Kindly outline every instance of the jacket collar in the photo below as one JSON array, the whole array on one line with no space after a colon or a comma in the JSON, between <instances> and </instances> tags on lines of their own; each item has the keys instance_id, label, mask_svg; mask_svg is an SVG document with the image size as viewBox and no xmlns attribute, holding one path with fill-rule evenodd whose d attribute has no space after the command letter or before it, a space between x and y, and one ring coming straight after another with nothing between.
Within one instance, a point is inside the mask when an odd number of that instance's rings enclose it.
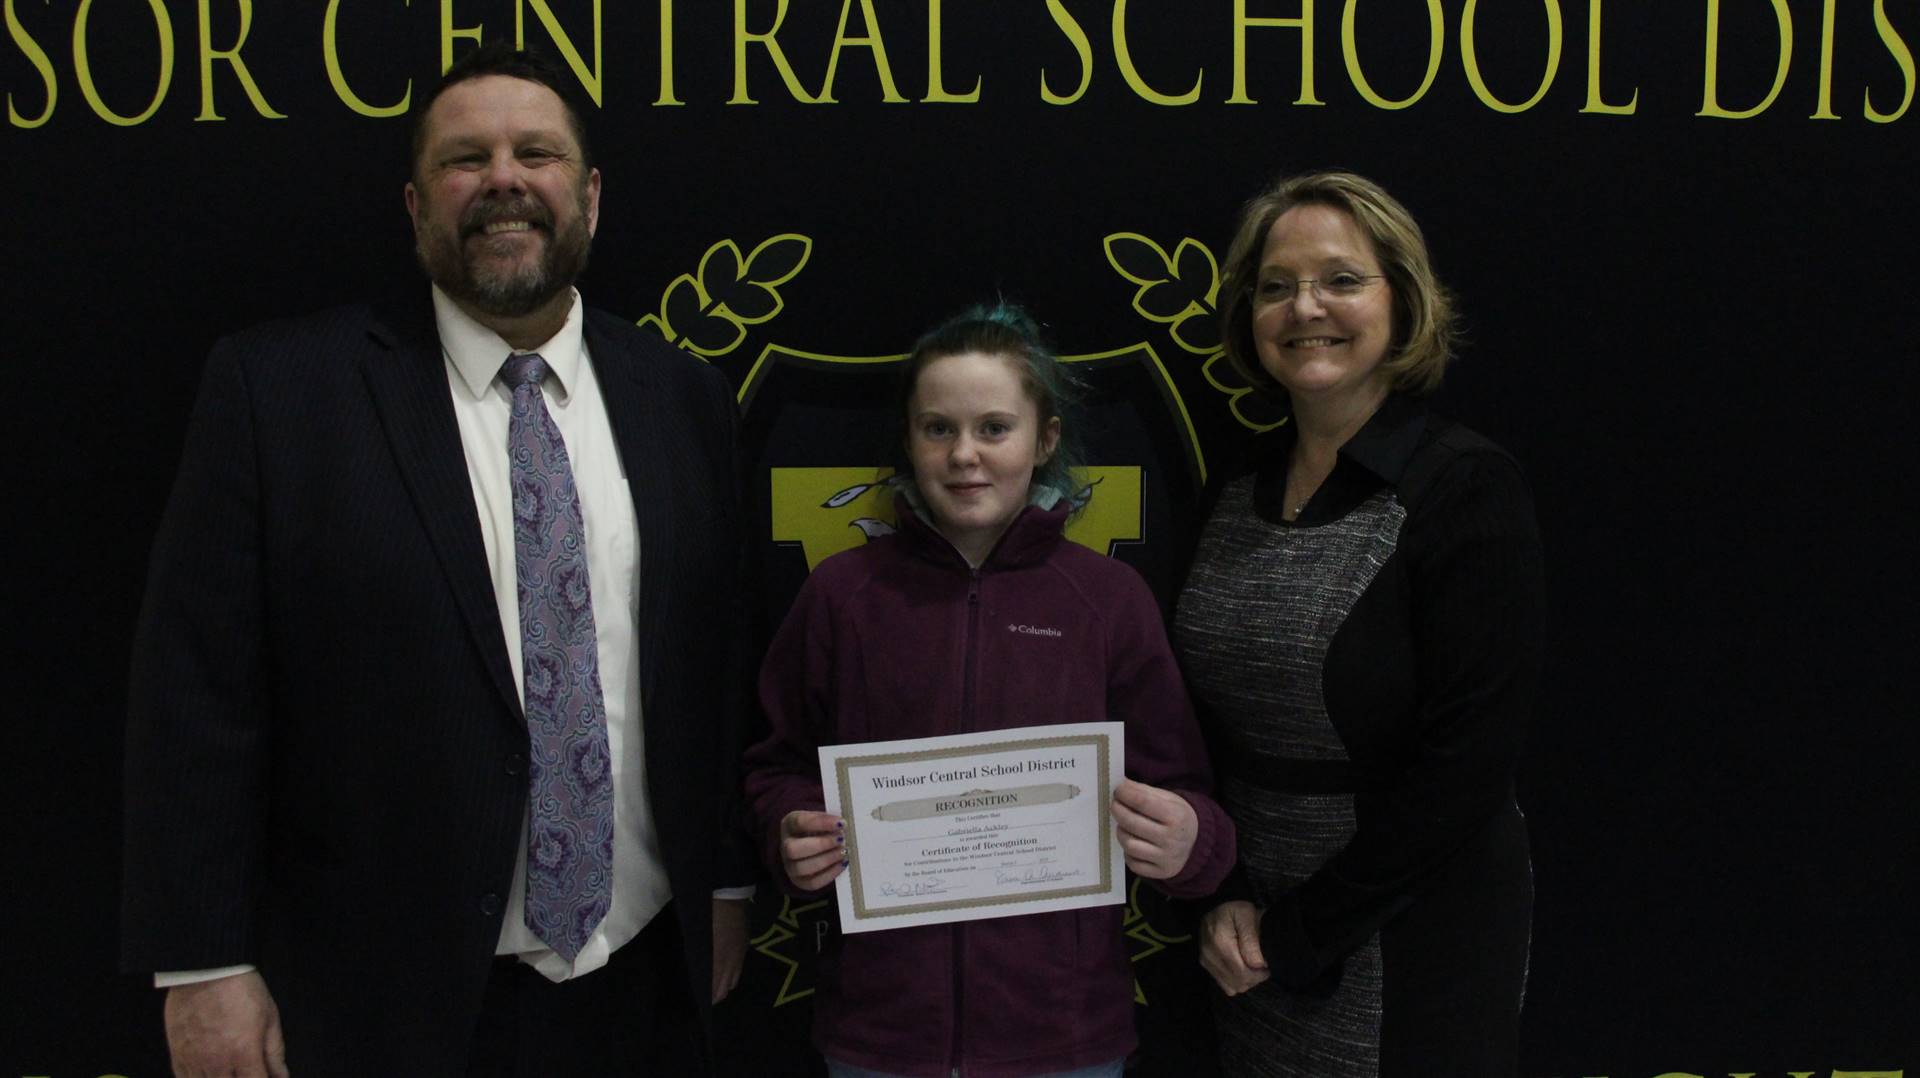
<instances>
[{"instance_id":1,"label":"jacket collar","mask_svg":"<svg viewBox=\"0 0 1920 1078\"><path fill-rule=\"evenodd\" d=\"M1063 538L1063 531L1073 506L1063 498L1051 508L1043 509L1036 505L1028 505L1017 514L981 565L981 571L1006 569L1035 564L1043 560ZM905 548L922 559L964 570L970 568L954 546L917 512L903 494L895 494L895 510L898 523L897 535Z\"/></svg>"},{"instance_id":2,"label":"jacket collar","mask_svg":"<svg viewBox=\"0 0 1920 1078\"><path fill-rule=\"evenodd\" d=\"M1427 428L1429 417L1426 399L1399 391L1391 392L1370 418L1338 451L1339 458L1361 467L1388 485L1397 487ZM1290 422L1281 428L1278 439L1263 456L1261 472L1277 470L1284 478L1286 461L1297 436L1297 428Z\"/></svg>"},{"instance_id":3,"label":"jacket collar","mask_svg":"<svg viewBox=\"0 0 1920 1078\"><path fill-rule=\"evenodd\" d=\"M1282 428L1276 440L1261 452L1254 476L1252 495L1255 510L1268 522L1296 526L1312 526L1336 519L1383 486L1397 491L1410 462L1426 434L1430 422L1425 399L1400 392L1391 393L1357 433L1338 449L1334 468L1299 519L1288 520L1284 503L1288 459L1298 431L1291 423Z\"/></svg>"}]
</instances>

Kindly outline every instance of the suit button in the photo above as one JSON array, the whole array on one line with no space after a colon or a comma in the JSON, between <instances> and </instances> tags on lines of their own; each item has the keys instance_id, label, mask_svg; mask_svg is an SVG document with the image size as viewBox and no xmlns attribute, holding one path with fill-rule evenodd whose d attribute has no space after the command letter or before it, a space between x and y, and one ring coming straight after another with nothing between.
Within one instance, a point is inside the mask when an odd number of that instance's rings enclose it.
<instances>
[{"instance_id":1,"label":"suit button","mask_svg":"<svg viewBox=\"0 0 1920 1078\"><path fill-rule=\"evenodd\" d=\"M498 894L490 892L481 896L479 900L479 910L483 915L492 916L502 912L502 901Z\"/></svg>"},{"instance_id":2,"label":"suit button","mask_svg":"<svg viewBox=\"0 0 1920 1078\"><path fill-rule=\"evenodd\" d=\"M503 767L506 774L514 776L518 776L524 773L526 761L524 755L517 753L511 753L504 758Z\"/></svg>"}]
</instances>

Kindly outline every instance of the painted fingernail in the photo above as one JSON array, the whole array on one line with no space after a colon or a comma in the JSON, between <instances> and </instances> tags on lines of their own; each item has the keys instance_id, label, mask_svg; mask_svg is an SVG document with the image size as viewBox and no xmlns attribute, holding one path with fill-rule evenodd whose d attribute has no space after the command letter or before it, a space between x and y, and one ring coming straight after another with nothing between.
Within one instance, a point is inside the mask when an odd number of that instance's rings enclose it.
<instances>
[{"instance_id":1,"label":"painted fingernail","mask_svg":"<svg viewBox=\"0 0 1920 1078\"><path fill-rule=\"evenodd\" d=\"M844 834L836 834L836 843L840 845L845 845L845 838Z\"/></svg>"}]
</instances>

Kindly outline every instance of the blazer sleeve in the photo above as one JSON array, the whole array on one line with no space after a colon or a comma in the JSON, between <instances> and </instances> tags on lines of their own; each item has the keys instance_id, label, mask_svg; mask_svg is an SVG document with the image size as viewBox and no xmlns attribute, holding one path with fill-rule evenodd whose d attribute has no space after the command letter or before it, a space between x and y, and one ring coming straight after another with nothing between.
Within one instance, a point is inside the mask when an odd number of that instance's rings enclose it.
<instances>
[{"instance_id":1,"label":"blazer sleeve","mask_svg":"<svg viewBox=\"0 0 1920 1078\"><path fill-rule=\"evenodd\" d=\"M260 504L253 406L238 349L224 342L212 352L188 428L182 462L156 538L132 654L125 747L123 965L129 972L213 968L253 960L254 904L265 838L271 705L266 693Z\"/></svg>"},{"instance_id":2,"label":"blazer sleeve","mask_svg":"<svg viewBox=\"0 0 1920 1078\"><path fill-rule=\"evenodd\" d=\"M1516 465L1501 453L1465 455L1437 474L1429 490L1411 508L1403 546L1411 595L1410 623L1418 700L1414 739L1403 770L1389 790L1362 795L1358 828L1350 843L1293 890L1277 897L1263 915L1260 944L1277 980L1296 989L1310 985L1407 905L1419 884L1511 799L1512 781L1532 708L1542 657L1545 593L1541 548L1530 497Z\"/></svg>"},{"instance_id":3,"label":"blazer sleeve","mask_svg":"<svg viewBox=\"0 0 1920 1078\"><path fill-rule=\"evenodd\" d=\"M780 853L780 822L792 811L824 811L824 796L819 779L817 747L833 741L832 689L834 634L826 587L821 585L823 565L807 578L781 626L770 643L759 675L759 701L767 726L766 736L746 752L746 792L761 856L775 883L785 892L796 896L819 893L798 890L787 876Z\"/></svg>"},{"instance_id":4,"label":"blazer sleeve","mask_svg":"<svg viewBox=\"0 0 1920 1078\"><path fill-rule=\"evenodd\" d=\"M762 650L764 635L761 620L753 615L761 609L755 586L759 578L752 555L756 548L743 494L750 474L740 452L739 413L731 392L721 378L721 401L718 407L727 432L728 467L719 480L724 483L728 517L733 523L733 581L730 591L729 644L725 658L721 718L725 725L724 755L728 765L718 833L723 836L715 858L716 887L740 888L753 885L758 877L742 791L741 759L754 729L752 681L754 660Z\"/></svg>"},{"instance_id":5,"label":"blazer sleeve","mask_svg":"<svg viewBox=\"0 0 1920 1078\"><path fill-rule=\"evenodd\" d=\"M1174 877L1150 882L1174 898L1191 898L1214 892L1235 862L1235 826L1212 796L1213 780L1210 763L1191 704L1164 630L1159 608L1147 586L1130 568L1115 562L1113 568L1126 577L1110 593L1118 596L1118 608L1110 619L1107 704L1109 718L1126 723L1126 774L1135 780L1174 791L1191 805L1197 818L1197 837L1184 867Z\"/></svg>"}]
</instances>

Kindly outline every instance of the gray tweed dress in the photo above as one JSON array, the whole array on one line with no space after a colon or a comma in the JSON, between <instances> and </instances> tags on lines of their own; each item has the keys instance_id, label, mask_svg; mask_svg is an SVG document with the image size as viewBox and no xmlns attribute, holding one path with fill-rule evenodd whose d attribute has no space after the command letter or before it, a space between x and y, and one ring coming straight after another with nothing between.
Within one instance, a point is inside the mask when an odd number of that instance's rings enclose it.
<instances>
[{"instance_id":1,"label":"gray tweed dress","mask_svg":"<svg viewBox=\"0 0 1920 1078\"><path fill-rule=\"evenodd\" d=\"M1254 991L1215 1003L1221 1066L1233 1076L1494 1075L1513 1072L1533 892L1524 825L1512 798L1512 774L1537 674L1543 605L1539 553L1530 500L1509 457L1465 429L1430 419L1417 402L1396 399L1355 438L1297 523L1281 520L1277 496L1284 474L1271 467L1223 486L1201 535L1175 618L1174 644L1216 751L1221 800L1239 832L1239 896L1266 910L1261 945L1275 976Z\"/></svg>"}]
</instances>

